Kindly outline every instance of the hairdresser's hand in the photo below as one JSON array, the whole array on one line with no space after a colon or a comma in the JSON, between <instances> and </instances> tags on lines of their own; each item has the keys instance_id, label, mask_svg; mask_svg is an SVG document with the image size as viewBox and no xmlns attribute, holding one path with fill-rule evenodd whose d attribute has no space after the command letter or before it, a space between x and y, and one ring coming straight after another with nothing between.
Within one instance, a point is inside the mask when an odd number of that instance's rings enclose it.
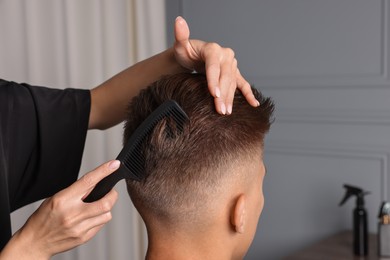
<instances>
[{"instance_id":1,"label":"hairdresser's hand","mask_svg":"<svg viewBox=\"0 0 390 260\"><path fill-rule=\"evenodd\" d=\"M72 185L56 194L52 197L45 200L36 212L30 217L26 223L13 237L1 253L0 259L47 259L56 254L71 249L88 241L111 219L111 210L117 199L117 192L113 190L108 193L104 198L92 203L84 203L83 200L98 182L118 168L118 161L112 161L102 165L94 170L85 175Z\"/></svg>"},{"instance_id":2,"label":"hairdresser's hand","mask_svg":"<svg viewBox=\"0 0 390 260\"><path fill-rule=\"evenodd\" d=\"M235 58L233 50L229 48L224 48L216 43L208 43L198 40L189 39L190 33L189 28L186 22L182 17L177 17L175 23L175 42L174 47L176 60L184 67L199 72L205 72L207 77L209 90L215 99L216 110L222 114L231 114L234 95L236 88L240 90L252 106L258 106L259 104L252 92L250 85L242 76L237 66L237 61Z\"/></svg>"}]
</instances>

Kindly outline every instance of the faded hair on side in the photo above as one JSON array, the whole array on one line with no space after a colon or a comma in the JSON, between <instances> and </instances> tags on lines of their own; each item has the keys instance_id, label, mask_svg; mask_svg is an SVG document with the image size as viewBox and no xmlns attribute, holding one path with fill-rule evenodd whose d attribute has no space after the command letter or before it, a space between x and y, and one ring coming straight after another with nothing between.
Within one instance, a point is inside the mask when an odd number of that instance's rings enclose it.
<instances>
[{"instance_id":1,"label":"faded hair on side","mask_svg":"<svg viewBox=\"0 0 390 260\"><path fill-rule=\"evenodd\" d=\"M164 77L144 89L129 104L124 134L124 141L128 139L134 131L145 119L150 113L167 100L174 100L180 105L190 118L189 122L184 126L184 130L173 135L167 135L175 128L169 120L162 120L154 129L140 151L145 156L145 173L147 177L141 182L127 180L128 191L133 202L142 215L141 210L160 218L171 219L189 217L218 192L218 186L223 178L228 178L226 169L244 155L253 156L261 156L261 154L252 155L262 149L264 136L268 131L272 122L272 117L274 105L270 98L266 98L254 88L251 89L261 106L255 107L250 106L240 91L236 91L233 106L233 114L226 116L220 115L215 111L214 99L209 92L206 78L203 74L182 73Z\"/></svg>"}]
</instances>

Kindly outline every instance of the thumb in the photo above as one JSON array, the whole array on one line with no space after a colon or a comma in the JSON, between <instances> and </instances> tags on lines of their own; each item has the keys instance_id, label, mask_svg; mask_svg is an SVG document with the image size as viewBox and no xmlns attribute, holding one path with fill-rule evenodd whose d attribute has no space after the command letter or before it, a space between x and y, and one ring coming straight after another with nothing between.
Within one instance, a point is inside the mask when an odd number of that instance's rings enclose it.
<instances>
[{"instance_id":1,"label":"thumb","mask_svg":"<svg viewBox=\"0 0 390 260\"><path fill-rule=\"evenodd\" d=\"M180 16L178 16L175 21L174 31L175 35L175 39L177 43L185 44L189 40L190 32L188 25L184 18L183 18Z\"/></svg>"}]
</instances>

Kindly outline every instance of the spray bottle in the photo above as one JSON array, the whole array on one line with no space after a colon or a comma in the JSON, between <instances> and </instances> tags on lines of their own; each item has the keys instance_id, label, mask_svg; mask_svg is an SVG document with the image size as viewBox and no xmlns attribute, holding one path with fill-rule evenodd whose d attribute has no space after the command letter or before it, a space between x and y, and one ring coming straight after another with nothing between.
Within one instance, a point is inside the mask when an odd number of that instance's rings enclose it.
<instances>
[{"instance_id":1,"label":"spray bottle","mask_svg":"<svg viewBox=\"0 0 390 260\"><path fill-rule=\"evenodd\" d=\"M360 256L364 256L368 254L368 241L367 222L368 224L367 217L367 212L364 206L364 196L370 193L362 190L361 188L348 185L344 185L346 192L344 197L340 203L339 206L343 205L351 196L356 196L356 207L353 211L353 246L354 254Z\"/></svg>"}]
</instances>

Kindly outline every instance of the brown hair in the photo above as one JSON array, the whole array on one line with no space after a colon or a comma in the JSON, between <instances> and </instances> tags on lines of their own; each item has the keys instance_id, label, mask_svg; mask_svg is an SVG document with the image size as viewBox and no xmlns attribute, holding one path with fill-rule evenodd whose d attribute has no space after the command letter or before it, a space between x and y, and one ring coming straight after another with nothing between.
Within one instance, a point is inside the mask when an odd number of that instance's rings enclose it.
<instances>
[{"instance_id":1,"label":"brown hair","mask_svg":"<svg viewBox=\"0 0 390 260\"><path fill-rule=\"evenodd\" d=\"M184 73L164 77L151 85L134 98L129 105L127 121L125 125L124 140L128 139L132 133L154 109L167 100L171 99L176 101L188 115L190 119L189 123L185 125L184 131L172 137L166 134L168 127L172 133L172 125L165 119L156 126L146 143L141 149L146 159L145 168L146 179L141 182L127 181L128 190L133 202L139 211L144 209L158 217L171 218L175 216L180 217L187 217L195 211L218 190L218 185L221 179L226 177L226 170L220 170L231 168L231 163L238 160L242 155L255 156L261 156L260 154L252 155L261 150L264 136L270 128L274 106L270 98L263 97L261 93L253 88L254 94L261 104L258 108L250 106L239 90L235 94L232 114L228 116L223 116L217 113L214 107L214 99L208 91L206 77L200 74Z\"/></svg>"}]
</instances>

